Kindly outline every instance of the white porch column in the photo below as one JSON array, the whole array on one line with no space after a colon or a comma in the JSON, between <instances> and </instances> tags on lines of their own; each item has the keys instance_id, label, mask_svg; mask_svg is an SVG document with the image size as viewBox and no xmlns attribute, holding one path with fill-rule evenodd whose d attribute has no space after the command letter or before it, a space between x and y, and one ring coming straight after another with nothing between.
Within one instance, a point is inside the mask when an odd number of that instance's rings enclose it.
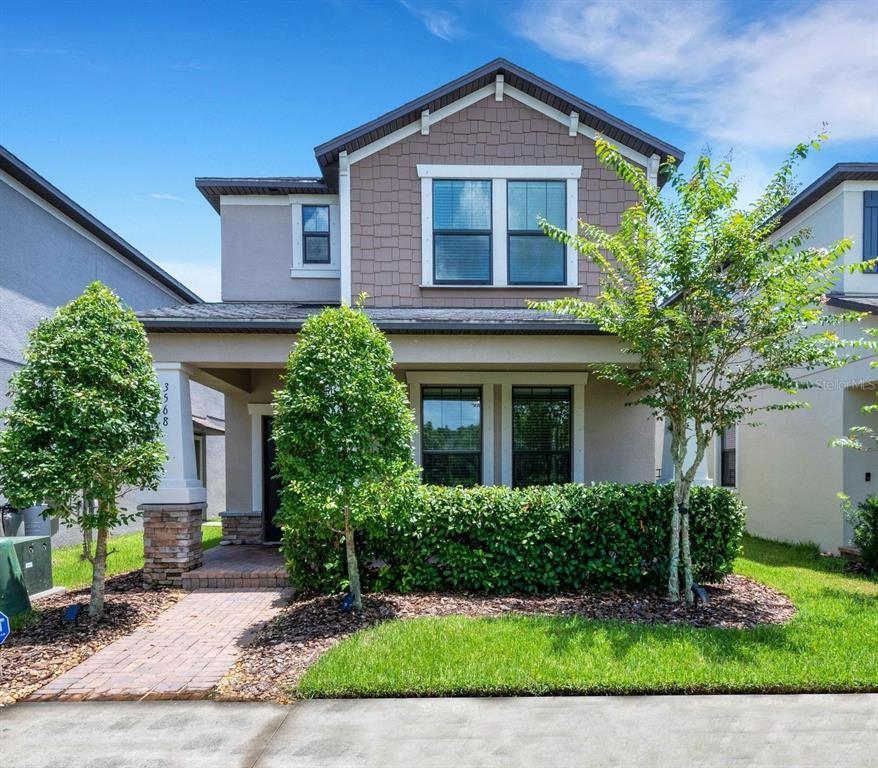
<instances>
[{"instance_id":1,"label":"white porch column","mask_svg":"<svg viewBox=\"0 0 878 768\"><path fill-rule=\"evenodd\" d=\"M161 392L162 406L158 421L162 429L168 458L165 464L165 471L158 490L154 492L147 492L142 495L142 502L148 504L196 504L206 502L206 488L197 477L190 396L190 372L185 364L158 362L154 364Z\"/></svg>"},{"instance_id":2,"label":"white porch column","mask_svg":"<svg viewBox=\"0 0 878 768\"><path fill-rule=\"evenodd\" d=\"M671 449L671 437L669 424L666 418L664 425L662 445L662 463L660 483L668 483L674 481L674 467ZM693 483L697 486L710 486L714 484L708 473L707 450L697 469ZM690 425L687 431L687 449L684 466L691 465L695 457L695 449L694 428Z\"/></svg>"}]
</instances>

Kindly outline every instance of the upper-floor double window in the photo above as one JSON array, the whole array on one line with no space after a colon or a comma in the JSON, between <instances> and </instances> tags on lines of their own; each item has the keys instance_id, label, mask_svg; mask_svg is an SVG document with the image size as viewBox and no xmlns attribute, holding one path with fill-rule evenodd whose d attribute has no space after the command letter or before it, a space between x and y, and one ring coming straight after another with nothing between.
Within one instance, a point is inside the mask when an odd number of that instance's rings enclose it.
<instances>
[{"instance_id":1,"label":"upper-floor double window","mask_svg":"<svg viewBox=\"0 0 878 768\"><path fill-rule=\"evenodd\" d=\"M564 230L575 226L580 166L527 167L513 166L419 166L418 171L422 181L422 216L423 286L567 286L576 287L576 253L544 234L539 223L542 218Z\"/></svg>"},{"instance_id":2,"label":"upper-floor double window","mask_svg":"<svg viewBox=\"0 0 878 768\"><path fill-rule=\"evenodd\" d=\"M433 279L436 284L492 284L492 180L433 180ZM512 285L563 285L566 280L566 255L564 246L545 235L539 225L540 218L544 218L554 225L564 228L566 224L566 185L564 181L529 181L520 180L506 182L506 243L508 283Z\"/></svg>"}]
</instances>

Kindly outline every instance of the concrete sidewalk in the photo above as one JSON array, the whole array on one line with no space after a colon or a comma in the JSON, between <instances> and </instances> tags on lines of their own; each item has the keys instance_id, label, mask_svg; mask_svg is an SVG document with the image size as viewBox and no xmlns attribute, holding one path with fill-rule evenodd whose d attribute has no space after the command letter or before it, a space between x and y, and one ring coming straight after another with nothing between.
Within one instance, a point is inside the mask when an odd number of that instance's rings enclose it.
<instances>
[{"instance_id":1,"label":"concrete sidewalk","mask_svg":"<svg viewBox=\"0 0 878 768\"><path fill-rule=\"evenodd\" d=\"M878 766L878 695L813 695L803 696L576 697L554 698L345 700L304 701L289 707L267 704L196 702L40 702L19 704L0 712L0 752L3 764L23 768L149 767L164 768L215 766L250 768L365 766L395 767L584 766L758 766L768 768L795 766L866 768Z\"/></svg>"}]
</instances>

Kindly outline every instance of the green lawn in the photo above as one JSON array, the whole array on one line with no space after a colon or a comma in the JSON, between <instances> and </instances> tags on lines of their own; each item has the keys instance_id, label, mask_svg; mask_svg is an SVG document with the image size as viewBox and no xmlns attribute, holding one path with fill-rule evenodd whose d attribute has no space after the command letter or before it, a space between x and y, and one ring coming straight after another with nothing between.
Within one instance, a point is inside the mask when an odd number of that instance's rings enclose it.
<instances>
[{"instance_id":1,"label":"green lawn","mask_svg":"<svg viewBox=\"0 0 878 768\"><path fill-rule=\"evenodd\" d=\"M91 564L80 558L81 546L69 546L56 549L52 552L53 580L56 587L77 588L87 586L91 583ZM143 554L143 536L141 532L111 536L108 547L109 552L107 572L108 576L141 568L144 563ZM206 525L202 527L203 547L206 550L219 544L222 533L220 527Z\"/></svg>"},{"instance_id":2,"label":"green lawn","mask_svg":"<svg viewBox=\"0 0 878 768\"><path fill-rule=\"evenodd\" d=\"M762 626L752 630L727 630L591 621L574 618L508 616L500 618L447 617L388 622L352 636L321 658L305 675L296 692L305 697L362 696L479 695L568 693L878 690L878 583L842 574L839 560L819 557L811 548L746 538L744 556L736 563L736 571L788 593L799 611L790 625Z\"/></svg>"}]
</instances>

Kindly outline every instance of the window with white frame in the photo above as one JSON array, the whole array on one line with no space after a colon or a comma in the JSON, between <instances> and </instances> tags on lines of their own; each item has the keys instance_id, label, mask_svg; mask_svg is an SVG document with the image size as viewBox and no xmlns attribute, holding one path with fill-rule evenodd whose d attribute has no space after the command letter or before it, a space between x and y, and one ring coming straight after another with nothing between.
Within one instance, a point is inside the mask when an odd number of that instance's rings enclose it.
<instances>
[{"instance_id":1,"label":"window with white frame","mask_svg":"<svg viewBox=\"0 0 878 768\"><path fill-rule=\"evenodd\" d=\"M330 217L328 205L306 205L302 207L303 231L303 264L329 264L331 259L330 254Z\"/></svg>"},{"instance_id":2,"label":"window with white frame","mask_svg":"<svg viewBox=\"0 0 878 768\"><path fill-rule=\"evenodd\" d=\"M492 202L491 180L434 180L432 197L433 211L433 281L438 284L448 283L459 284L489 284L491 280L491 236Z\"/></svg>"},{"instance_id":3,"label":"window with white frame","mask_svg":"<svg viewBox=\"0 0 878 768\"><path fill-rule=\"evenodd\" d=\"M541 218L569 231L575 230L577 223L579 166L450 166L418 164L417 169L421 181L422 207L422 287L523 287L554 286L577 287L577 256L575 250L547 237L538 225Z\"/></svg>"},{"instance_id":4,"label":"window with white frame","mask_svg":"<svg viewBox=\"0 0 878 768\"><path fill-rule=\"evenodd\" d=\"M340 224L340 208L337 196L325 195L291 196L293 247L292 277L321 278L340 279L341 267Z\"/></svg>"},{"instance_id":5,"label":"window with white frame","mask_svg":"<svg viewBox=\"0 0 878 768\"><path fill-rule=\"evenodd\" d=\"M564 181L540 181L512 180L507 183L508 278L509 284L546 285L563 285L566 281L566 260L565 245L546 236L539 224L541 218L562 229L566 227L566 185Z\"/></svg>"}]
</instances>

